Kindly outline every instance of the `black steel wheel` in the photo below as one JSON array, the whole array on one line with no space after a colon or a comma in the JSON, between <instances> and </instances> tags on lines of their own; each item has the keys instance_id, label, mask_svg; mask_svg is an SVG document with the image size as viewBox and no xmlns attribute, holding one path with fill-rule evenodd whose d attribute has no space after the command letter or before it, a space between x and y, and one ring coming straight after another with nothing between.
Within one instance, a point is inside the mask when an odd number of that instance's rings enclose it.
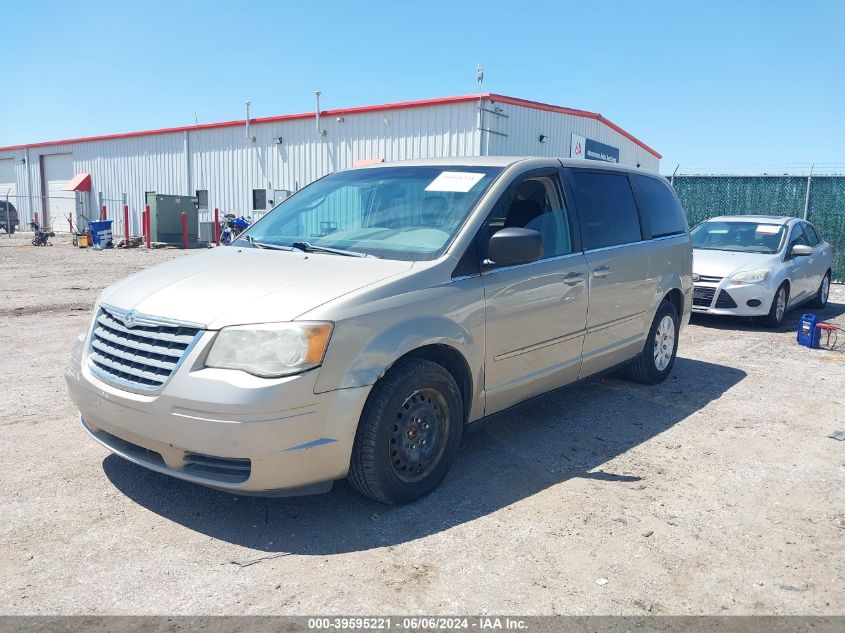
<instances>
[{"instance_id":1,"label":"black steel wheel","mask_svg":"<svg viewBox=\"0 0 845 633\"><path fill-rule=\"evenodd\" d=\"M450 425L448 405L442 393L436 389L424 388L413 392L398 409L391 429L390 444L390 458L394 473L400 480L412 483L424 480L432 471L438 463L446 447Z\"/></svg>"},{"instance_id":2,"label":"black steel wheel","mask_svg":"<svg viewBox=\"0 0 845 633\"><path fill-rule=\"evenodd\" d=\"M453 376L439 364L427 360L411 358L395 366L374 386L362 413L353 448L348 478L354 487L363 494L385 503L406 503L427 495L442 481L455 458L461 439L464 421L462 397Z\"/></svg>"}]
</instances>

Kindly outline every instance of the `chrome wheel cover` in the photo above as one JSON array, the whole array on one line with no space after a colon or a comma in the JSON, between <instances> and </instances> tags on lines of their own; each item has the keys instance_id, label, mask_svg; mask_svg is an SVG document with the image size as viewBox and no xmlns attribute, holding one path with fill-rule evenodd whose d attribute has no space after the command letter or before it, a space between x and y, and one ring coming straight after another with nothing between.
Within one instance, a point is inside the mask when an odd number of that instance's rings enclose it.
<instances>
[{"instance_id":1,"label":"chrome wheel cover","mask_svg":"<svg viewBox=\"0 0 845 633\"><path fill-rule=\"evenodd\" d=\"M668 314L663 317L658 325L655 335L653 355L656 369L661 372L664 371L671 361L675 345L675 326L673 318Z\"/></svg>"},{"instance_id":2,"label":"chrome wheel cover","mask_svg":"<svg viewBox=\"0 0 845 633\"><path fill-rule=\"evenodd\" d=\"M823 279L821 288L820 299L822 304L826 304L829 294L830 280L828 276L825 276Z\"/></svg>"}]
</instances>

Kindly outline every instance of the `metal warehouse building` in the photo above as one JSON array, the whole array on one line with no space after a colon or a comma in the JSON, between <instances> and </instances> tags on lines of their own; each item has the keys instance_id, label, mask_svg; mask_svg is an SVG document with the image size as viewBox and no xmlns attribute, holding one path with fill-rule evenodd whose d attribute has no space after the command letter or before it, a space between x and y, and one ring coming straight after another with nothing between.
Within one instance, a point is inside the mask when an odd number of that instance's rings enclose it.
<instances>
[{"instance_id":1,"label":"metal warehouse building","mask_svg":"<svg viewBox=\"0 0 845 633\"><path fill-rule=\"evenodd\" d=\"M68 216L98 218L100 206L105 205L119 235L122 231L122 204L129 204L131 233L140 234L140 215L149 193L198 197L201 219L209 222L213 208L258 216L295 190L332 171L352 167L357 163L430 157L504 155L531 155L573 157L621 163L656 172L661 155L620 127L596 113L488 93L482 94L340 109L303 113L5 147L0 147L0 199L7 199L18 208L22 228L32 217L47 218L55 230L69 230Z\"/></svg>"}]
</instances>

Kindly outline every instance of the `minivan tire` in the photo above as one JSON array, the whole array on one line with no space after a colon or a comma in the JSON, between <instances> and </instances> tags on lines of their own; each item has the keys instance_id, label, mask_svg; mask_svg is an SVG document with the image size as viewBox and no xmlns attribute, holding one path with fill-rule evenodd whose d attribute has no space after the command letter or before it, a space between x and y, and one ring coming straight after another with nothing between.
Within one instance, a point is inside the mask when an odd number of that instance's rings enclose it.
<instances>
[{"instance_id":1,"label":"minivan tire","mask_svg":"<svg viewBox=\"0 0 845 633\"><path fill-rule=\"evenodd\" d=\"M361 415L352 451L348 479L354 488L363 494L385 504L400 504L414 501L430 493L440 484L454 461L460 444L464 421L461 393L452 375L442 366L429 360L410 358L396 365L373 387Z\"/></svg>"},{"instance_id":2,"label":"minivan tire","mask_svg":"<svg viewBox=\"0 0 845 633\"><path fill-rule=\"evenodd\" d=\"M676 358L679 334L679 317L673 304L667 300L663 300L658 307L643 350L627 367L627 377L633 381L644 384L657 384L665 380L671 372ZM656 356L657 346L667 343L671 343L671 352L667 364L663 365L666 356L660 355L660 362ZM657 341L659 335L661 340Z\"/></svg>"},{"instance_id":3,"label":"minivan tire","mask_svg":"<svg viewBox=\"0 0 845 633\"><path fill-rule=\"evenodd\" d=\"M821 309L826 306L829 296L829 292L831 280L831 275L830 271L827 271L821 282L816 294L809 304L810 307Z\"/></svg>"}]
</instances>

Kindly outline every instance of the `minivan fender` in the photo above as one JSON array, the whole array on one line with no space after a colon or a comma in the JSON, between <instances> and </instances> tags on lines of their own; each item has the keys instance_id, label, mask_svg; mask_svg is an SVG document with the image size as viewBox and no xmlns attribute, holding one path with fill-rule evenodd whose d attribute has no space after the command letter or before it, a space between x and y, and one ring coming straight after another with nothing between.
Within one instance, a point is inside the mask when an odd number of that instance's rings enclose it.
<instances>
[{"instance_id":1,"label":"minivan fender","mask_svg":"<svg viewBox=\"0 0 845 633\"><path fill-rule=\"evenodd\" d=\"M345 322L339 323L335 332L315 386L316 393L340 389L372 385L388 371L397 360L417 349L432 345L444 345L452 348L462 356L471 373L472 399L474 403L479 386L482 382L483 358L473 358L472 350L482 350L483 346L469 330L448 317L429 315L409 318L393 324L383 330L377 330L370 325ZM483 329L478 332L479 337L483 336ZM483 328L483 321L478 325Z\"/></svg>"},{"instance_id":2,"label":"minivan fender","mask_svg":"<svg viewBox=\"0 0 845 633\"><path fill-rule=\"evenodd\" d=\"M654 315L659 305L674 289L680 293L682 304L679 316L682 327L689 322L691 313L693 289L691 275L681 275L676 272L667 272L660 279L657 284L650 308L650 315ZM651 317L646 322L646 328L651 328Z\"/></svg>"}]
</instances>

